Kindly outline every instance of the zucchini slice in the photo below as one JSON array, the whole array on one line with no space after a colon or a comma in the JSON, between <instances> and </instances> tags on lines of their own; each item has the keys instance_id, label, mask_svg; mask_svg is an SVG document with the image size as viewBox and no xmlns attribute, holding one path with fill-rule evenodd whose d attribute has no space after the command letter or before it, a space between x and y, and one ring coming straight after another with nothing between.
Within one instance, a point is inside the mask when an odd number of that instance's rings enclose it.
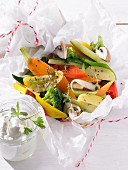
<instances>
[{"instance_id":1,"label":"zucchini slice","mask_svg":"<svg viewBox=\"0 0 128 170\"><path fill-rule=\"evenodd\" d=\"M85 71L87 75L90 75L88 76L96 78L100 80L114 81L116 78L114 73L110 70L106 68L95 66L89 66Z\"/></svg>"},{"instance_id":2,"label":"zucchini slice","mask_svg":"<svg viewBox=\"0 0 128 170\"><path fill-rule=\"evenodd\" d=\"M102 59L95 53L89 49L79 42L75 40L70 40L71 44L81 52L93 60L98 62L105 63L107 63Z\"/></svg>"}]
</instances>

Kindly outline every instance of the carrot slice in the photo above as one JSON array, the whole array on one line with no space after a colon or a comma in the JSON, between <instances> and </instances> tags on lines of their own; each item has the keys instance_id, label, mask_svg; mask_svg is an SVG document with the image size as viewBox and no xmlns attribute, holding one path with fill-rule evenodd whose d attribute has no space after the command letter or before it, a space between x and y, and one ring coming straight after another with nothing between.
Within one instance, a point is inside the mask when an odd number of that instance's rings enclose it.
<instances>
[{"instance_id":1,"label":"carrot slice","mask_svg":"<svg viewBox=\"0 0 128 170\"><path fill-rule=\"evenodd\" d=\"M71 90L73 89L69 89L69 94L71 98L76 99L76 97L73 91Z\"/></svg>"},{"instance_id":2,"label":"carrot slice","mask_svg":"<svg viewBox=\"0 0 128 170\"><path fill-rule=\"evenodd\" d=\"M68 90L68 82L65 76L64 75L62 79L56 86L62 93L66 93Z\"/></svg>"},{"instance_id":3,"label":"carrot slice","mask_svg":"<svg viewBox=\"0 0 128 170\"><path fill-rule=\"evenodd\" d=\"M23 55L28 67L33 74L33 75L38 76L48 75L48 73L50 73L54 72L55 69L54 68L49 66L49 65L37 58L31 58L24 47L21 47L20 49ZM68 90L68 83L67 79L63 76L62 80L58 83L56 87L61 91L64 93L66 93Z\"/></svg>"},{"instance_id":4,"label":"carrot slice","mask_svg":"<svg viewBox=\"0 0 128 170\"><path fill-rule=\"evenodd\" d=\"M111 81L109 82L96 91L96 95L101 96L105 95L109 88L110 88L114 81Z\"/></svg>"},{"instance_id":5,"label":"carrot slice","mask_svg":"<svg viewBox=\"0 0 128 170\"><path fill-rule=\"evenodd\" d=\"M82 80L84 80L88 82L96 83L97 81L98 80L87 75L86 77L82 78Z\"/></svg>"},{"instance_id":6,"label":"carrot slice","mask_svg":"<svg viewBox=\"0 0 128 170\"><path fill-rule=\"evenodd\" d=\"M49 66L49 65L37 58L31 58L28 64L28 67L33 74L33 75L40 76L44 75L48 75L48 73L52 73L54 70L55 69Z\"/></svg>"},{"instance_id":7,"label":"carrot slice","mask_svg":"<svg viewBox=\"0 0 128 170\"><path fill-rule=\"evenodd\" d=\"M33 75L38 76L48 75L48 73L52 73L54 70L55 69L49 66L49 65L42 61L38 58L31 58L24 47L21 47L20 49L23 55L29 69L33 74Z\"/></svg>"}]
</instances>

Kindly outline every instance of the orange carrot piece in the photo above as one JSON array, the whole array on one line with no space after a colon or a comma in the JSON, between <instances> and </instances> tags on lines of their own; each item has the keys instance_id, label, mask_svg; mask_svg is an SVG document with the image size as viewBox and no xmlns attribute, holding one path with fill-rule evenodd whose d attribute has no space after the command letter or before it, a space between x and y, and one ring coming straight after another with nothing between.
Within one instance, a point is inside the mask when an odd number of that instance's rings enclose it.
<instances>
[{"instance_id":1,"label":"orange carrot piece","mask_svg":"<svg viewBox=\"0 0 128 170\"><path fill-rule=\"evenodd\" d=\"M62 79L56 86L62 93L66 93L68 90L68 82L65 76L64 75Z\"/></svg>"},{"instance_id":2,"label":"orange carrot piece","mask_svg":"<svg viewBox=\"0 0 128 170\"><path fill-rule=\"evenodd\" d=\"M96 83L97 81L97 80L91 77L87 76L83 78L79 78L79 79L89 82ZM69 83L73 80L75 79L73 78L71 78L67 77L67 79Z\"/></svg>"},{"instance_id":3,"label":"orange carrot piece","mask_svg":"<svg viewBox=\"0 0 128 170\"><path fill-rule=\"evenodd\" d=\"M96 83L97 81L97 79L95 79L89 76L87 76L81 79L84 80L88 82Z\"/></svg>"},{"instance_id":4,"label":"orange carrot piece","mask_svg":"<svg viewBox=\"0 0 128 170\"><path fill-rule=\"evenodd\" d=\"M69 96L74 99L76 99L76 97L73 91L71 90L73 89L69 89Z\"/></svg>"},{"instance_id":5,"label":"orange carrot piece","mask_svg":"<svg viewBox=\"0 0 128 170\"><path fill-rule=\"evenodd\" d=\"M31 58L24 47L21 47L20 49L23 55L28 66L28 67L33 74L33 75L38 76L48 75L48 73L52 73L54 70L54 68L49 66L49 65L37 58ZM63 76L62 80L58 83L56 87L61 90L64 94L65 93L68 91L68 83L67 79Z\"/></svg>"},{"instance_id":6,"label":"orange carrot piece","mask_svg":"<svg viewBox=\"0 0 128 170\"><path fill-rule=\"evenodd\" d=\"M33 75L37 76L48 75L48 73L52 73L54 70L55 69L49 66L49 65L37 58L31 58L28 64L28 67L33 74Z\"/></svg>"},{"instance_id":7,"label":"orange carrot piece","mask_svg":"<svg viewBox=\"0 0 128 170\"><path fill-rule=\"evenodd\" d=\"M96 91L96 95L101 96L105 95L109 88L110 88L114 81L111 81L109 82Z\"/></svg>"},{"instance_id":8,"label":"orange carrot piece","mask_svg":"<svg viewBox=\"0 0 128 170\"><path fill-rule=\"evenodd\" d=\"M67 79L64 75L62 79L56 86L62 93L67 93L68 91L68 86L69 84ZM74 98L75 100L76 98L76 97L72 90L70 89L69 88L69 93L70 97Z\"/></svg>"},{"instance_id":9,"label":"orange carrot piece","mask_svg":"<svg viewBox=\"0 0 128 170\"><path fill-rule=\"evenodd\" d=\"M29 69L33 74L33 75L38 76L48 75L48 73L52 73L54 70L55 69L49 66L49 65L42 61L38 58L31 58L24 47L21 47L20 50L22 53Z\"/></svg>"}]
</instances>

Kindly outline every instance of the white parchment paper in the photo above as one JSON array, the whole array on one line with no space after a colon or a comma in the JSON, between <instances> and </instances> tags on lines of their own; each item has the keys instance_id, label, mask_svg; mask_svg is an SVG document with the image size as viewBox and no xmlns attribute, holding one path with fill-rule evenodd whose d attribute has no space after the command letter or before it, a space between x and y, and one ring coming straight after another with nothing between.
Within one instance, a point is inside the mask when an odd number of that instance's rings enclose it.
<instances>
[{"instance_id":1,"label":"white parchment paper","mask_svg":"<svg viewBox=\"0 0 128 170\"><path fill-rule=\"evenodd\" d=\"M78 124L81 123L92 122L95 118L99 118L106 117L106 115L109 120L109 115L113 116L116 120L116 114L117 110L128 111L128 105L126 101L128 97L128 82L127 78L128 62L127 52L128 40L128 36L124 34L121 30L117 29L115 25L111 20L100 3L97 1L88 1L88 7L84 14L80 14L71 20L67 22L64 17L53 1L49 0L47 1L43 0L38 7L34 14L31 16L28 15L27 10L27 5L22 4L16 16L12 13L10 21L5 27L7 32L11 28L16 24L18 17L26 22L34 28L37 33L39 41L39 47L35 50L35 36L32 30L28 27L21 27L16 31L10 46L10 53L6 53L4 58L0 59L0 101L3 97L7 98L18 97L18 96L23 97L28 101L30 97L21 95L13 89L13 81L11 74L18 74L23 71L26 66L25 62L19 50L20 47L23 46L28 47L29 52L32 57L41 57L53 51L54 47L55 47L59 44L60 40L64 40L66 44L69 43L70 39L74 39L81 40L89 42L93 41L97 41L98 34L102 36L105 45L110 51L111 56L111 60L110 65L115 72L117 77L117 86L119 93L119 97L113 100L108 96L92 114L85 113L75 118L73 122L62 123L53 119L48 117L47 119L44 118L47 125L45 132L41 131L43 138L52 154L57 157L60 163L65 166L72 164L77 160L81 158L83 154L87 150L88 144L95 131L95 127L86 129L82 129L82 127ZM2 54L7 46L8 38L0 39L1 44L0 49ZM4 1L0 8L4 7ZM12 8L16 6L18 8L15 3ZM0 32L3 33L3 29L1 29ZM23 7L26 10L22 11ZM7 17L5 14L5 18Z\"/></svg>"}]
</instances>

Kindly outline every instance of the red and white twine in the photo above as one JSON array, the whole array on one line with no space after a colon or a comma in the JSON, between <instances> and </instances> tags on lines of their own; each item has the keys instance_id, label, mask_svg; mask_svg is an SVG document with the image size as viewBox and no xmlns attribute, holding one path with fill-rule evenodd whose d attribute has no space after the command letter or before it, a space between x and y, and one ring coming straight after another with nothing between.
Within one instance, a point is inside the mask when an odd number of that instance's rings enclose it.
<instances>
[{"instance_id":1,"label":"red and white twine","mask_svg":"<svg viewBox=\"0 0 128 170\"><path fill-rule=\"evenodd\" d=\"M103 120L97 122L98 126L97 130L93 138L92 139L91 144L90 142L89 146L87 150L87 153L85 154L81 161L77 163L76 167L79 167L83 162L84 164L84 161L89 154L93 145L93 144L95 140L98 135L99 131L101 127L100 125L102 121Z\"/></svg>"},{"instance_id":2,"label":"red and white twine","mask_svg":"<svg viewBox=\"0 0 128 170\"><path fill-rule=\"evenodd\" d=\"M21 2L21 0L18 0L18 6Z\"/></svg>"},{"instance_id":3,"label":"red and white twine","mask_svg":"<svg viewBox=\"0 0 128 170\"><path fill-rule=\"evenodd\" d=\"M39 41L37 35L37 34L33 27L27 23L24 23L24 22L20 20L21 21L17 21L18 23L15 27L11 32L11 37L10 37L8 42L8 46L6 50L6 52L10 52L10 48L13 37L15 33L21 25L23 26L27 26L31 28L33 31L35 35L35 46L38 46Z\"/></svg>"},{"instance_id":4,"label":"red and white twine","mask_svg":"<svg viewBox=\"0 0 128 170\"><path fill-rule=\"evenodd\" d=\"M32 14L36 9L38 5L38 0L36 0L35 5L33 9L34 10L30 12L29 15L33 15Z\"/></svg>"},{"instance_id":5,"label":"red and white twine","mask_svg":"<svg viewBox=\"0 0 128 170\"><path fill-rule=\"evenodd\" d=\"M1 38L3 38L11 34L12 32L12 30L10 31L9 32L5 34L1 34L0 37Z\"/></svg>"},{"instance_id":6,"label":"red and white twine","mask_svg":"<svg viewBox=\"0 0 128 170\"><path fill-rule=\"evenodd\" d=\"M35 46L38 46L39 41L37 37L37 34L33 27L27 23L25 23L22 21L17 21L18 23L19 24L15 25L15 27L7 33L3 34L0 35L0 38L4 38L9 35L11 35L11 36L8 41L8 45L6 51L6 52L10 52L10 47L13 37L15 33L19 28L21 25L30 27L33 31L35 35ZM36 0L34 8L29 14L29 16L33 14L32 13L37 9L38 4L38 0ZM22 0L18 0L18 5L20 5L21 1Z\"/></svg>"},{"instance_id":7,"label":"red and white twine","mask_svg":"<svg viewBox=\"0 0 128 170\"><path fill-rule=\"evenodd\" d=\"M31 15L36 9L38 5L38 0L36 0L35 3L33 10L28 14ZM20 5L21 1L22 0L18 0L18 5Z\"/></svg>"},{"instance_id":8,"label":"red and white twine","mask_svg":"<svg viewBox=\"0 0 128 170\"><path fill-rule=\"evenodd\" d=\"M76 166L76 167L80 167L83 162L84 164L84 160L86 159L90 152L95 140L97 137L101 128L101 123L104 121L110 123L116 123L121 121L124 120L128 119L128 116L125 116L125 117L114 120L107 120L104 118L95 123L94 123L87 125L83 126L86 127L91 127L97 125L98 127L96 132L90 144L89 145L88 150L87 148L87 152L81 160L81 161L78 162Z\"/></svg>"}]
</instances>

